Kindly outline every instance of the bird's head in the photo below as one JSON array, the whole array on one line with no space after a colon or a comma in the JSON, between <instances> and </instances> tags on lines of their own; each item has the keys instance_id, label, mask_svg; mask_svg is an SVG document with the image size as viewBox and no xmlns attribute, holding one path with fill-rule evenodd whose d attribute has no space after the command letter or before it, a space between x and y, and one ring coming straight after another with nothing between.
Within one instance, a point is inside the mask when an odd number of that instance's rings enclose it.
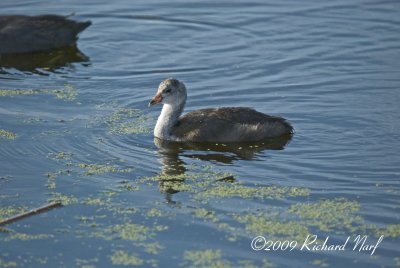
<instances>
[{"instance_id":1,"label":"bird's head","mask_svg":"<svg viewBox=\"0 0 400 268\"><path fill-rule=\"evenodd\" d=\"M168 104L174 106L178 106L185 102L187 97L186 88L184 84L178 80L173 78L168 78L160 83L156 94L152 99L149 104L149 107L159 103Z\"/></svg>"}]
</instances>

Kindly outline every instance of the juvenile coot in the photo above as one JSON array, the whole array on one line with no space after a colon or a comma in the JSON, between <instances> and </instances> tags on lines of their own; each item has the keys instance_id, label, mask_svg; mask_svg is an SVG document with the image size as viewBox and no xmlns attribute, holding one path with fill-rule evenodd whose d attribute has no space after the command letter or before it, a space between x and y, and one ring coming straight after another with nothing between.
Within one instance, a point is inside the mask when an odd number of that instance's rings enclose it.
<instances>
[{"instance_id":1,"label":"juvenile coot","mask_svg":"<svg viewBox=\"0 0 400 268\"><path fill-rule=\"evenodd\" d=\"M24 15L7 15L5 16L0 16L0 54L10 54L34 52L45 51L70 46L76 43L78 37L77 35L91 24L91 21L81 22L77 22L72 20L67 17L55 15L26 16Z\"/></svg>"},{"instance_id":2,"label":"juvenile coot","mask_svg":"<svg viewBox=\"0 0 400 268\"><path fill-rule=\"evenodd\" d=\"M160 84L157 92L149 104L151 106L162 102L163 107L154 130L154 136L160 139L165 140L183 142L249 142L260 141L264 139L276 137L292 133L293 129L291 125L284 119L280 117L266 115L253 109L244 107L229 107L204 109L193 111L181 116L187 99L187 94L185 85L177 79L171 78L165 80Z\"/></svg>"}]
</instances>

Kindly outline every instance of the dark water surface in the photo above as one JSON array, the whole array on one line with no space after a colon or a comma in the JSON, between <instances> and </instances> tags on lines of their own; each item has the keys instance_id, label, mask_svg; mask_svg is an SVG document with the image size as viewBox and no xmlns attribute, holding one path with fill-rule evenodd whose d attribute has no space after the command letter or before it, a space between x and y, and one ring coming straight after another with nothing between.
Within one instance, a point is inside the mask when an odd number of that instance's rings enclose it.
<instances>
[{"instance_id":1,"label":"dark water surface","mask_svg":"<svg viewBox=\"0 0 400 268\"><path fill-rule=\"evenodd\" d=\"M91 20L93 24L82 33L73 58L2 59L0 74L0 180L1 219L61 198L63 207L4 226L0 234L0 267L106 267L121 265L152 267L354 267L391 267L400 265L399 237L400 233L399 193L400 163L400 1L230 1L189 3L185 1L4 1L0 3L1 14L69 14L76 11L76 20ZM152 129L161 108L148 109L147 104L161 80L171 76L184 81L190 91L186 111L213 106L249 106L265 113L284 116L293 124L296 133L291 140L278 140L256 145L212 145L200 146L163 144L153 140ZM253 251L249 243L258 234L274 241L296 241L299 245L293 250ZM318 235L320 245L329 236L328 244L343 244L349 235L350 240L344 251L311 251L299 248L308 235ZM356 235L368 235L367 244L376 244L380 236L385 235L375 252L353 250Z\"/></svg>"}]
</instances>

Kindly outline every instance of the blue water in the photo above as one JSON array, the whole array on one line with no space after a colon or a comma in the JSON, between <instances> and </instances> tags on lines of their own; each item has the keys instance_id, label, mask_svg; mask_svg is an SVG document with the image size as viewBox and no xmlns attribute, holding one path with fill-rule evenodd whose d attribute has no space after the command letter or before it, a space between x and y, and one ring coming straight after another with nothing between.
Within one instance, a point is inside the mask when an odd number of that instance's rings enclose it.
<instances>
[{"instance_id":1,"label":"blue water","mask_svg":"<svg viewBox=\"0 0 400 268\"><path fill-rule=\"evenodd\" d=\"M77 91L77 97L65 100L44 92L32 95L0 96L0 128L18 134L15 140L0 138L0 203L2 208L9 207L31 209L47 203L56 193L74 197L72 204L4 226L9 231L0 233L0 267L14 264L18 267L110 267L119 263L111 258L121 251L141 259L137 264L144 267L202 267L190 259L190 253L209 249L220 254L210 262L232 267L245 267L245 263L260 267L266 262L277 267L392 267L400 264L398 231L384 237L373 256L366 252L353 251L350 246L344 251L253 251L249 245L253 237L260 235L279 240L299 238L288 235L269 236L265 233L254 233L234 217L249 214L265 214L283 223L294 219L287 209L296 204L319 204L324 200L345 200L360 207L349 214L352 229L336 223L329 231L310 225L308 230L323 240L329 235L332 242L343 243L347 236L367 235L372 243L380 237L371 226L385 230L399 228L400 128L400 3L396 1L230 1L189 3L185 1L5 1L0 3L0 14L75 14L75 20L91 20L93 24L80 35L77 47L87 60L66 62L47 68L43 65L30 67L3 65L0 74L0 89L65 89L65 84ZM160 110L159 106L148 110L147 105L162 80L171 76L181 79L188 88L187 111L208 107L231 106L249 106L262 112L287 118L295 128L295 135L286 145L251 151L250 155L216 148L175 148L172 153L155 145L152 130ZM307 196L283 196L279 198L219 197L200 201L194 192L165 190L164 182L150 184L139 180L145 176L187 174L196 174L207 171L232 173L235 181L254 188L273 185L279 187L300 187L309 191ZM109 117L122 109L131 109L139 113L148 131L129 133L113 133ZM127 223L149 227L146 239L126 239L118 236L115 227ZM89 175L79 163L106 165L116 168ZM158 243L157 253L149 252L143 244ZM201 208L216 217L196 217ZM27 240L13 236L16 232L35 236ZM88 198L106 200L103 204L88 204ZM156 225L163 225L167 230L153 231ZM55 179L47 178L48 171L57 175ZM155 216L147 213L153 209L161 213ZM55 157L60 152L66 153L67 157ZM201 254L205 267L211 266ZM132 115L126 121L138 119ZM128 190L126 184L137 188Z\"/></svg>"}]
</instances>

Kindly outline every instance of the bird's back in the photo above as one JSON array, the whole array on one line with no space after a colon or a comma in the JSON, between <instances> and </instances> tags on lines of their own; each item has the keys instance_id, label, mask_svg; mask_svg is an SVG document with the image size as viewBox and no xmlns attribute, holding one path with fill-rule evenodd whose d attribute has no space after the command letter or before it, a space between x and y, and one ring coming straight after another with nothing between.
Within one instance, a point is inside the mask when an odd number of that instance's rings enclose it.
<instances>
[{"instance_id":1,"label":"bird's back","mask_svg":"<svg viewBox=\"0 0 400 268\"><path fill-rule=\"evenodd\" d=\"M0 16L0 54L22 53L43 51L60 48L72 45L76 42L78 34L90 25L91 21L81 22L77 22L62 16L52 15L31 16L14 15L10 16Z\"/></svg>"},{"instance_id":2,"label":"bird's back","mask_svg":"<svg viewBox=\"0 0 400 268\"><path fill-rule=\"evenodd\" d=\"M212 142L234 142L257 141L292 133L293 129L291 125L284 119L280 117L266 115L250 108L242 107L224 107L216 109L202 109L187 113L179 119L178 124L172 129L172 135L183 141Z\"/></svg>"}]
</instances>

